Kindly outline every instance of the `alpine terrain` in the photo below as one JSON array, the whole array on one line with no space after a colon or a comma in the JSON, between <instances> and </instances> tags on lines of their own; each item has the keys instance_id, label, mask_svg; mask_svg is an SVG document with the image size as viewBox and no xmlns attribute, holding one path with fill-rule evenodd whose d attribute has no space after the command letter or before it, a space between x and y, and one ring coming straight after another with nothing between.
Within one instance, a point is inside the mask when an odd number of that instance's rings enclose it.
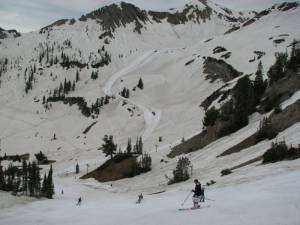
<instances>
[{"instance_id":1,"label":"alpine terrain","mask_svg":"<svg viewBox=\"0 0 300 225\"><path fill-rule=\"evenodd\" d=\"M241 12L232 10L208 0L193 0L179 7L163 11L146 10L125 2L108 5L74 19L62 19L38 30L26 33L0 28L0 224L7 225L26 224L73 224L134 224L158 224L265 225L300 224L299 206L300 168L300 8L299 2L279 3L259 12L253 11ZM199 210L189 210L197 208L198 197L202 197Z\"/></svg>"}]
</instances>

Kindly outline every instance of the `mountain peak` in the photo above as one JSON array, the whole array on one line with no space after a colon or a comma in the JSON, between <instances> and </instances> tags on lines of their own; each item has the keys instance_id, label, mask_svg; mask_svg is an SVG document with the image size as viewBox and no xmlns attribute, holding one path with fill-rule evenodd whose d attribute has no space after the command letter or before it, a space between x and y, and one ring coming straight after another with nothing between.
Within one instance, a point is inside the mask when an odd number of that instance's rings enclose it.
<instances>
[{"instance_id":1,"label":"mountain peak","mask_svg":"<svg viewBox=\"0 0 300 225\"><path fill-rule=\"evenodd\" d=\"M98 23L102 25L103 30L105 30L114 31L117 27L124 26L127 24L134 22L136 25L136 31L140 32L141 26L142 28L142 23L145 23L148 19L146 10L142 10L136 6L132 4L124 2L120 2L118 3L114 3L110 5L100 8L90 13L83 16L78 20L83 21L87 21L87 19L93 19L97 21Z\"/></svg>"}]
</instances>

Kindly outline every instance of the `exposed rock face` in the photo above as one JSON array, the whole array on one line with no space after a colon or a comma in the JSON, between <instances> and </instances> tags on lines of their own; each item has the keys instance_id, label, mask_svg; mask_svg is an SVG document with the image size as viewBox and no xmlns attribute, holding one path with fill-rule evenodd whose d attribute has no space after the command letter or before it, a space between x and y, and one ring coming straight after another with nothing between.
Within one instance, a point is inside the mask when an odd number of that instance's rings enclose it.
<instances>
[{"instance_id":1,"label":"exposed rock face","mask_svg":"<svg viewBox=\"0 0 300 225\"><path fill-rule=\"evenodd\" d=\"M4 30L4 29L0 27L0 39L4 39L9 37L10 36L14 37L14 38L22 36L21 35L21 34L15 30Z\"/></svg>"},{"instance_id":2,"label":"exposed rock face","mask_svg":"<svg viewBox=\"0 0 300 225\"><path fill-rule=\"evenodd\" d=\"M174 10L164 12L143 10L132 4L123 2L116 4L112 4L98 9L79 18L79 21L85 22L89 19L94 20L99 24L104 32L114 32L117 28L122 26L125 27L129 24L135 24L133 31L140 34L143 29L147 29L147 23L160 23L164 20L173 25L184 24L190 21L194 23L205 23L208 19L209 21L214 13L219 18L228 22L235 23L243 23L247 18L241 13L237 16L233 15L232 11L226 8L221 8L219 12L213 10L206 0L194 0L191 4L186 4L184 8L176 11ZM75 19L67 20L69 19L63 19L57 21L52 24L41 29L39 33L44 33L52 30L56 26L67 24L71 25L77 22Z\"/></svg>"},{"instance_id":3,"label":"exposed rock face","mask_svg":"<svg viewBox=\"0 0 300 225\"><path fill-rule=\"evenodd\" d=\"M65 24L70 20L66 19L62 19L60 20L59 20L45 27L43 27L40 31L40 33L44 33L51 30L54 26L60 26ZM71 23L75 23L74 20L71 20L70 24Z\"/></svg>"},{"instance_id":4,"label":"exposed rock face","mask_svg":"<svg viewBox=\"0 0 300 225\"><path fill-rule=\"evenodd\" d=\"M169 13L171 12L163 12L149 11L149 15L152 16L153 20L159 23L161 23L161 19L162 20L166 19L170 24L176 25L180 24L184 24L191 20L195 21L198 23L204 22L208 19L210 19L212 13L212 9L208 6L203 9L199 9L197 6L193 5L187 5L185 9L181 12Z\"/></svg>"},{"instance_id":5,"label":"exposed rock face","mask_svg":"<svg viewBox=\"0 0 300 225\"><path fill-rule=\"evenodd\" d=\"M129 3L121 2L120 5L114 4L101 8L81 17L79 20L82 21L87 21L87 19L95 19L98 23L102 25L103 30L108 31L114 31L117 27L124 26L131 23L135 23L136 26L134 30L140 33L144 23L148 20L147 12L144 10L142 10L135 6Z\"/></svg>"},{"instance_id":6,"label":"exposed rock face","mask_svg":"<svg viewBox=\"0 0 300 225\"><path fill-rule=\"evenodd\" d=\"M225 61L216 59L211 57L209 57L205 60L204 65L204 73L207 74L206 78L209 79L211 79L211 82L213 82L217 79L221 79L222 81L227 82L243 74L235 69L229 64L228 65Z\"/></svg>"}]
</instances>

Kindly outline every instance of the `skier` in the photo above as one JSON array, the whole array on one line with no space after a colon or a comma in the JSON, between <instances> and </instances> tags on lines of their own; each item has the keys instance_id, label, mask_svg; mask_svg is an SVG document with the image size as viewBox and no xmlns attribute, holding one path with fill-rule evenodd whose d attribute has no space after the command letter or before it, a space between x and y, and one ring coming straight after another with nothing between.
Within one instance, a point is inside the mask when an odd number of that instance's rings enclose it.
<instances>
[{"instance_id":1,"label":"skier","mask_svg":"<svg viewBox=\"0 0 300 225\"><path fill-rule=\"evenodd\" d=\"M201 190L200 202L205 202L205 197L204 193L205 189L203 186Z\"/></svg>"},{"instance_id":2,"label":"skier","mask_svg":"<svg viewBox=\"0 0 300 225\"><path fill-rule=\"evenodd\" d=\"M194 190L191 191L194 192L193 199L194 208L200 208L199 201L200 203L202 193L201 184L198 180L199 179L196 179L194 180L195 186Z\"/></svg>"},{"instance_id":3,"label":"skier","mask_svg":"<svg viewBox=\"0 0 300 225\"><path fill-rule=\"evenodd\" d=\"M81 197L79 197L78 200L77 204L75 205L80 206L82 201Z\"/></svg>"},{"instance_id":4,"label":"skier","mask_svg":"<svg viewBox=\"0 0 300 225\"><path fill-rule=\"evenodd\" d=\"M138 197L138 199L136 203L137 204L141 203L141 202L143 198L142 192Z\"/></svg>"},{"instance_id":5,"label":"skier","mask_svg":"<svg viewBox=\"0 0 300 225\"><path fill-rule=\"evenodd\" d=\"M63 189L62 189L61 193L63 196L64 192Z\"/></svg>"}]
</instances>

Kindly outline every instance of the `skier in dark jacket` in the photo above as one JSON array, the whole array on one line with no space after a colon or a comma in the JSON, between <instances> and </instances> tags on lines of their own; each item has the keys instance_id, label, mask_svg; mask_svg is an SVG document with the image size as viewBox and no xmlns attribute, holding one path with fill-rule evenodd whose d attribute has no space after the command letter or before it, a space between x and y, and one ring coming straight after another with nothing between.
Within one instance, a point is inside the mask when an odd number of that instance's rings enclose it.
<instances>
[{"instance_id":1,"label":"skier in dark jacket","mask_svg":"<svg viewBox=\"0 0 300 225\"><path fill-rule=\"evenodd\" d=\"M80 196L78 199L77 206L80 206L82 201L82 198Z\"/></svg>"},{"instance_id":2,"label":"skier in dark jacket","mask_svg":"<svg viewBox=\"0 0 300 225\"><path fill-rule=\"evenodd\" d=\"M138 197L138 199L136 203L138 204L141 203L141 202L143 198L142 192Z\"/></svg>"},{"instance_id":3,"label":"skier in dark jacket","mask_svg":"<svg viewBox=\"0 0 300 225\"><path fill-rule=\"evenodd\" d=\"M201 198L202 192L201 183L197 180L199 179L196 179L194 180L195 186L194 190L192 190L194 193L193 198L194 208L198 208L200 207L199 204Z\"/></svg>"}]
</instances>

